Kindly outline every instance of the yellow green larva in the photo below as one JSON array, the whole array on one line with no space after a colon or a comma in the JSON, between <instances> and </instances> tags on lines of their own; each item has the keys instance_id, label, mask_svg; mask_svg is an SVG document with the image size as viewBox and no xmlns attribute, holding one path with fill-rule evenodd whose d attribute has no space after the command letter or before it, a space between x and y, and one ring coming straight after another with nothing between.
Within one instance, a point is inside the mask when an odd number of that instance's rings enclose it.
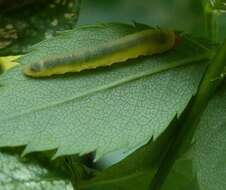
<instances>
[{"instance_id":1,"label":"yellow green larva","mask_svg":"<svg viewBox=\"0 0 226 190\"><path fill-rule=\"evenodd\" d=\"M72 54L64 55L59 55L59 57L54 57L37 62L26 65L23 70L26 75L33 77L45 77L57 74L62 74L70 72L79 72L86 69L93 69L98 67L109 66L115 63L123 62L129 59L136 58L140 56L143 56L155 54L162 53L169 50L175 46L176 40L176 36L174 31L158 29L148 29L142 31L127 35L116 40L111 41L96 47L90 48L84 48L79 50Z\"/></svg>"}]
</instances>

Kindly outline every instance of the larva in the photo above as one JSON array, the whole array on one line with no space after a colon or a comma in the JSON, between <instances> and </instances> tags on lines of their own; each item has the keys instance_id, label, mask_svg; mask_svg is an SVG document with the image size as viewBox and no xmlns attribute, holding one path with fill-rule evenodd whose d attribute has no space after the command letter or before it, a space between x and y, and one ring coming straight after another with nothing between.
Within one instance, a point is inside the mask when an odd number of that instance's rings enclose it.
<instances>
[{"instance_id":1,"label":"larva","mask_svg":"<svg viewBox=\"0 0 226 190\"><path fill-rule=\"evenodd\" d=\"M61 55L43 60L39 62L29 64L24 67L24 74L33 77L45 77L57 74L62 74L70 72L79 72L83 70L90 69L94 69L98 67L109 66L115 63L123 62L129 59L136 58L140 56L143 56L155 54L162 53L169 50L175 46L176 40L176 35L174 31L158 29L147 29L142 31L127 35L111 42L108 42L99 46L92 48L85 48L78 51L72 54L65 55Z\"/></svg>"}]
</instances>

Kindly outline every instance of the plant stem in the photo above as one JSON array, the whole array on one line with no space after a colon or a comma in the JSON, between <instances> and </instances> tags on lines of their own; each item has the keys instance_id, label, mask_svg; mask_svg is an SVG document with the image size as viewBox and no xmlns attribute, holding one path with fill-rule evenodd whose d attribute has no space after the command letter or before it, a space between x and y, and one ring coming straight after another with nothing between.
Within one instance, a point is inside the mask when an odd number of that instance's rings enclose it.
<instances>
[{"instance_id":1,"label":"plant stem","mask_svg":"<svg viewBox=\"0 0 226 190\"><path fill-rule=\"evenodd\" d=\"M226 13L226 5L220 0L211 1L213 0L207 0L203 3L205 18L206 28L206 32L208 36L212 41L220 43L225 39L226 39L225 28L226 30L226 23L225 19Z\"/></svg>"},{"instance_id":2,"label":"plant stem","mask_svg":"<svg viewBox=\"0 0 226 190\"><path fill-rule=\"evenodd\" d=\"M196 96L195 96L191 106L182 122L179 122L178 125L180 125L179 129L175 135L175 139L167 151L166 155L161 164L158 170L149 187L149 190L160 190L176 160L182 153L186 151L193 137L195 131L199 122L200 118L208 103L208 102L216 90L223 80L222 74L224 73L224 69L226 61L226 40L221 48L217 53L215 57L208 66L206 71L201 82Z\"/></svg>"}]
</instances>

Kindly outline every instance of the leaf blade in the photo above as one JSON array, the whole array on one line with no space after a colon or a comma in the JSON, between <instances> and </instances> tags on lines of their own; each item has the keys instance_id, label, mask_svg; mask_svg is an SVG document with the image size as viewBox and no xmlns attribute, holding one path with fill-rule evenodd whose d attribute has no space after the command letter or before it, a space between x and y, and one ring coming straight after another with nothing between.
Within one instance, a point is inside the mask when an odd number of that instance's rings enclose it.
<instances>
[{"instance_id":1,"label":"leaf blade","mask_svg":"<svg viewBox=\"0 0 226 190\"><path fill-rule=\"evenodd\" d=\"M20 66L14 69L6 74L0 82L3 84L0 101L1 122L0 127L0 146L15 146L28 144L24 153L53 149L57 149L56 156L71 154L83 154L97 150L97 159L109 152L123 148L130 150L147 142L152 136L157 137L163 132L176 113L180 114L196 91L199 80L205 67L205 62L199 59L209 58L205 50L197 46L190 41L185 40L178 48L168 53L156 56L131 60L124 64L75 74L40 80L27 78L21 74ZM133 26L117 24L104 24L92 26L82 27L75 30L66 32L53 39L45 41L33 47L33 51L19 61L25 64L31 61L36 61L45 56L69 50L77 50L82 46L99 44L139 30ZM185 67L178 67L195 61L200 61ZM62 39L68 46L62 48ZM144 76L145 71L150 71L150 75ZM127 83L128 79L137 79ZM159 72L166 68L167 72ZM189 59L192 55L195 59ZM174 65L175 69L169 69ZM100 91L106 87L106 91Z\"/></svg>"}]
</instances>

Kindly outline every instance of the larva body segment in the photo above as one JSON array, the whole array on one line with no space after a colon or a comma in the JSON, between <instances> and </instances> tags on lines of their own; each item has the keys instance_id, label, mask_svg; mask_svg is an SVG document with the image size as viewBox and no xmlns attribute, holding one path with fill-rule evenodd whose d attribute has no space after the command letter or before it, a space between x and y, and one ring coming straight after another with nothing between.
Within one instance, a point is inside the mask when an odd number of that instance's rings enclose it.
<instances>
[{"instance_id":1,"label":"larva body segment","mask_svg":"<svg viewBox=\"0 0 226 190\"><path fill-rule=\"evenodd\" d=\"M57 74L62 74L70 72L79 72L83 70L90 69L94 69L98 67L109 66L115 63L123 62L129 59L138 58L136 57L162 53L169 50L174 47L176 37L173 31L157 29L148 29L143 31L131 34L113 41L114 42L108 42L102 45L98 46L94 48L84 48L72 54L55 57L50 58L36 63L32 63L25 66L24 71L25 74L32 77L45 77Z\"/></svg>"}]
</instances>

